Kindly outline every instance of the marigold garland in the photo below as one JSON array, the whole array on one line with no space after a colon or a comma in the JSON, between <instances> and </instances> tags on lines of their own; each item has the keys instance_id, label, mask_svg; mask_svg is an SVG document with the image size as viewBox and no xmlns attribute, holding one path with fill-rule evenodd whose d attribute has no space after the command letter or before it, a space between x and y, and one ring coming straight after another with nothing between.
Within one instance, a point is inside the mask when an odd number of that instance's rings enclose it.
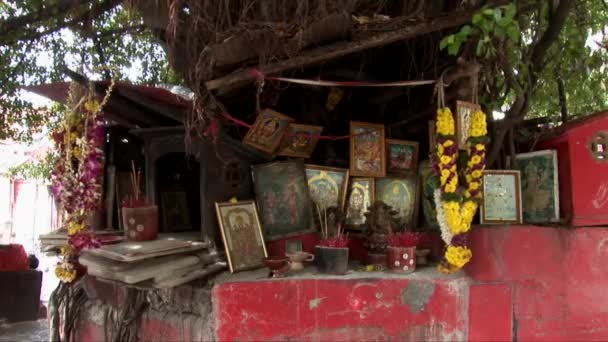
<instances>
[{"instance_id":1,"label":"marigold garland","mask_svg":"<svg viewBox=\"0 0 608 342\"><path fill-rule=\"evenodd\" d=\"M59 152L60 157L52 174L52 190L55 197L62 206L64 220L68 235L68 244L61 248L61 259L55 270L56 275L62 282L71 283L82 273L82 268L78 263L78 256L83 248L94 248L100 245L94 234L87 226L87 219L101 204L105 133L103 114L101 110L109 97L109 90L101 103L93 98L91 90L83 97L77 97L78 86L74 84L70 88L70 97L67 103L72 110L66 115L58 129L51 135ZM113 81L109 89L113 88Z\"/></svg>"},{"instance_id":2,"label":"marigold garland","mask_svg":"<svg viewBox=\"0 0 608 342\"><path fill-rule=\"evenodd\" d=\"M438 178L439 188L435 192L434 198L437 210L437 216L441 231L441 236L447 247L442 261L439 266L439 271L443 273L452 273L461 269L472 257L472 251L466 246L467 234L470 230L472 221L478 208L482 194L481 187L481 177L486 164L485 159L487 127L486 116L481 110L472 113L467 144L468 160L463 173L465 184L459 187L458 158L458 148L456 142L454 116L449 108L442 108L437 111L436 129L437 135L436 151L432 156L434 174Z\"/></svg>"}]
</instances>

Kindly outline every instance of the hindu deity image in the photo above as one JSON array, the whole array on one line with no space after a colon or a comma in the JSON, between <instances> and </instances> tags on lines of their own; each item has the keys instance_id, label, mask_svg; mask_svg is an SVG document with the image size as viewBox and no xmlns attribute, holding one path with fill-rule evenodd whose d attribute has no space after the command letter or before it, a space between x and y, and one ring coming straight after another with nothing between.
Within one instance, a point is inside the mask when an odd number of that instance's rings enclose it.
<instances>
[{"instance_id":1,"label":"hindu deity image","mask_svg":"<svg viewBox=\"0 0 608 342\"><path fill-rule=\"evenodd\" d=\"M350 225L360 225L365 224L366 220L365 213L371 205L371 197L370 180L355 180L352 184L347 206L346 219L346 223Z\"/></svg>"},{"instance_id":2,"label":"hindu deity image","mask_svg":"<svg viewBox=\"0 0 608 342\"><path fill-rule=\"evenodd\" d=\"M232 255L234 267L240 267L247 264L253 258L260 259L264 256L263 251L260 247L262 243L255 231L256 227L254 214L251 212L251 208L246 206L237 206L229 208L223 208L224 216L224 221L228 224L224 231L227 236L228 249L239 252ZM255 239L250 238L255 235Z\"/></svg>"},{"instance_id":3,"label":"hindu deity image","mask_svg":"<svg viewBox=\"0 0 608 342\"><path fill-rule=\"evenodd\" d=\"M557 156L555 151L551 150L546 150L520 154L515 157L515 166L521 171L521 184L523 208L523 218L529 222L539 222L554 221L559 219L559 204L557 172Z\"/></svg>"},{"instance_id":4,"label":"hindu deity image","mask_svg":"<svg viewBox=\"0 0 608 342\"><path fill-rule=\"evenodd\" d=\"M315 147L323 128L319 126L314 126L298 124L291 123L287 130L283 141L279 150L278 155L287 156L306 158L309 158Z\"/></svg>"},{"instance_id":5,"label":"hindu deity image","mask_svg":"<svg viewBox=\"0 0 608 342\"><path fill-rule=\"evenodd\" d=\"M254 124L245 137L243 142L268 153L274 153L278 147L289 124L293 119L272 110L266 109L258 115Z\"/></svg>"},{"instance_id":6,"label":"hindu deity image","mask_svg":"<svg viewBox=\"0 0 608 342\"><path fill-rule=\"evenodd\" d=\"M390 168L397 169L402 169L404 170L412 168L413 161L414 155L413 147L408 145L392 144L389 147L389 158Z\"/></svg>"},{"instance_id":7,"label":"hindu deity image","mask_svg":"<svg viewBox=\"0 0 608 342\"><path fill-rule=\"evenodd\" d=\"M397 212L396 217L402 224L411 225L413 218L413 214L415 203L415 178L410 179L381 179L377 181L377 199L382 201L391 207Z\"/></svg>"},{"instance_id":8,"label":"hindu deity image","mask_svg":"<svg viewBox=\"0 0 608 342\"><path fill-rule=\"evenodd\" d=\"M354 175L384 176L384 144L383 133L379 128L361 127L353 127L352 133L351 168L353 175Z\"/></svg>"},{"instance_id":9,"label":"hindu deity image","mask_svg":"<svg viewBox=\"0 0 608 342\"><path fill-rule=\"evenodd\" d=\"M255 127L255 130L251 137L251 140L256 143L263 145L267 145L272 142L273 138L276 134L280 127L280 123L278 119L273 117L271 117L264 120L261 125Z\"/></svg>"},{"instance_id":10,"label":"hindu deity image","mask_svg":"<svg viewBox=\"0 0 608 342\"><path fill-rule=\"evenodd\" d=\"M343 174L331 174L327 171L311 169L306 169L306 172L311 199L315 205L321 209L325 209L329 207L337 207L341 206L340 196L342 192L341 189L345 181Z\"/></svg>"}]
</instances>

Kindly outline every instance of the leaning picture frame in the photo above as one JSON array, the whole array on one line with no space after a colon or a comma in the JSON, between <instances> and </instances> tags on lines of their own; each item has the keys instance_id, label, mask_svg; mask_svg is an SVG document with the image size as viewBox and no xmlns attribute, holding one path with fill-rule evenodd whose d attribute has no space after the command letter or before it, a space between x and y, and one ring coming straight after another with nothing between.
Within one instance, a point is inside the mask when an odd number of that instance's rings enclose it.
<instances>
[{"instance_id":1,"label":"leaning picture frame","mask_svg":"<svg viewBox=\"0 0 608 342\"><path fill-rule=\"evenodd\" d=\"M254 123L243 139L243 144L248 145L266 153L273 155L277 150L290 123L295 120L290 117L270 109L264 109L258 114Z\"/></svg>"},{"instance_id":2,"label":"leaning picture frame","mask_svg":"<svg viewBox=\"0 0 608 342\"><path fill-rule=\"evenodd\" d=\"M409 175L405 176L394 176L375 179L375 201L381 201L390 206L398 213L395 216L399 223L405 225L410 229L417 228L418 222L419 200L420 202L418 179L418 175Z\"/></svg>"},{"instance_id":3,"label":"leaning picture frame","mask_svg":"<svg viewBox=\"0 0 608 342\"><path fill-rule=\"evenodd\" d=\"M521 224L523 215L522 212L521 187L520 170L483 170L482 185L483 196L482 203L480 207L480 224Z\"/></svg>"},{"instance_id":4,"label":"leaning picture frame","mask_svg":"<svg viewBox=\"0 0 608 342\"><path fill-rule=\"evenodd\" d=\"M260 164L252 166L252 176L256 198L264 235L267 241L271 241L304 234L315 231L314 212L308 188L304 164L301 160L293 160Z\"/></svg>"},{"instance_id":5,"label":"leaning picture frame","mask_svg":"<svg viewBox=\"0 0 608 342\"><path fill-rule=\"evenodd\" d=\"M346 204L345 217L345 223L347 228L353 230L361 231L368 218L365 215L373 204L375 200L375 179L370 177L351 177L349 183L349 187Z\"/></svg>"},{"instance_id":6,"label":"leaning picture frame","mask_svg":"<svg viewBox=\"0 0 608 342\"><path fill-rule=\"evenodd\" d=\"M310 197L315 206L322 209L325 208L335 207L341 210L344 208L347 192L349 176L349 170L344 168L329 167L320 165L306 164L305 169Z\"/></svg>"},{"instance_id":7,"label":"leaning picture frame","mask_svg":"<svg viewBox=\"0 0 608 342\"><path fill-rule=\"evenodd\" d=\"M247 201L215 203L217 217L225 249L229 267L231 273L258 268L263 266L263 258L268 256L258 215L255 202L251 200Z\"/></svg>"},{"instance_id":8,"label":"leaning picture frame","mask_svg":"<svg viewBox=\"0 0 608 342\"><path fill-rule=\"evenodd\" d=\"M385 127L381 124L377 124L351 121L350 126L350 176L373 177L382 177L386 176Z\"/></svg>"},{"instance_id":9,"label":"leaning picture frame","mask_svg":"<svg viewBox=\"0 0 608 342\"><path fill-rule=\"evenodd\" d=\"M387 173L392 174L414 174L418 172L419 142L393 139L386 139L386 143L387 159L386 163Z\"/></svg>"},{"instance_id":10,"label":"leaning picture frame","mask_svg":"<svg viewBox=\"0 0 608 342\"><path fill-rule=\"evenodd\" d=\"M319 126L300 124L290 123L284 135L284 137L279 147L277 155L282 156L309 159L314 150L321 134L323 130L323 126Z\"/></svg>"},{"instance_id":11,"label":"leaning picture frame","mask_svg":"<svg viewBox=\"0 0 608 342\"><path fill-rule=\"evenodd\" d=\"M556 150L550 149L532 152L516 154L512 162L514 168L520 171L521 175L521 183L523 214L523 222L540 223L555 222L559 221L559 191L558 168L558 158Z\"/></svg>"}]
</instances>

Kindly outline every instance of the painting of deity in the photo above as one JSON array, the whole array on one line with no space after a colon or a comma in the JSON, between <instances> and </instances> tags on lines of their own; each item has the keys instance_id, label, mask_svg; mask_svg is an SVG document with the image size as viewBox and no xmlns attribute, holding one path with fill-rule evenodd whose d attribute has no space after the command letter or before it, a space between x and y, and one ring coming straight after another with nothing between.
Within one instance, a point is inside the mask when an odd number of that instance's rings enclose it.
<instances>
[{"instance_id":1,"label":"painting of deity","mask_svg":"<svg viewBox=\"0 0 608 342\"><path fill-rule=\"evenodd\" d=\"M418 199L418 185L416 174L411 176L390 178L391 177L376 179L376 192L375 201L382 201L393 208L397 213L395 217L401 225L403 225L409 229L413 229L417 223Z\"/></svg>"},{"instance_id":2,"label":"painting of deity","mask_svg":"<svg viewBox=\"0 0 608 342\"><path fill-rule=\"evenodd\" d=\"M417 172L418 162L418 152L419 146L418 142L390 139L386 139L387 159L387 171L390 173L394 173L405 174L410 173L412 174Z\"/></svg>"},{"instance_id":3,"label":"painting of deity","mask_svg":"<svg viewBox=\"0 0 608 342\"><path fill-rule=\"evenodd\" d=\"M353 177L350 181L346 211L346 217L345 221L347 226L352 229L361 230L362 226L366 223L366 218L365 214L374 201L375 191L375 185L374 178Z\"/></svg>"},{"instance_id":4,"label":"painting of deity","mask_svg":"<svg viewBox=\"0 0 608 342\"><path fill-rule=\"evenodd\" d=\"M324 127L290 123L292 124L289 124L279 149L278 155L281 156L297 157L306 159L310 157L318 141Z\"/></svg>"},{"instance_id":5,"label":"painting of deity","mask_svg":"<svg viewBox=\"0 0 608 342\"><path fill-rule=\"evenodd\" d=\"M243 140L243 143L270 154L274 154L279 146L287 129L290 122L294 121L292 118L277 112L270 109L265 109L259 113L253 125L249 130Z\"/></svg>"},{"instance_id":6,"label":"painting of deity","mask_svg":"<svg viewBox=\"0 0 608 342\"><path fill-rule=\"evenodd\" d=\"M254 201L242 201L234 203L230 202L222 203L215 203L217 216L221 231L229 266L231 272L246 270L263 266L262 258L267 257L267 253L261 228Z\"/></svg>"},{"instance_id":7,"label":"painting of deity","mask_svg":"<svg viewBox=\"0 0 608 342\"><path fill-rule=\"evenodd\" d=\"M313 209L308 188L304 164L300 161L290 161L286 162L277 162L253 166L253 173L254 189L261 218L262 226L266 240L274 240L314 231Z\"/></svg>"},{"instance_id":8,"label":"painting of deity","mask_svg":"<svg viewBox=\"0 0 608 342\"><path fill-rule=\"evenodd\" d=\"M509 223L518 224L522 222L522 210L520 180L520 171L504 170L485 170L483 173L483 179L482 183L483 195L482 205L480 207L480 220L482 224L502 224Z\"/></svg>"},{"instance_id":9,"label":"painting of deity","mask_svg":"<svg viewBox=\"0 0 608 342\"><path fill-rule=\"evenodd\" d=\"M373 177L384 177L386 173L385 156L385 129L383 125L358 122L351 122L350 127L350 173L352 176Z\"/></svg>"},{"instance_id":10,"label":"painting of deity","mask_svg":"<svg viewBox=\"0 0 608 342\"><path fill-rule=\"evenodd\" d=\"M479 105L467 102L461 101L456 101L456 132L458 144L458 148L461 150L467 150L467 140L469 137L469 133L472 115L476 111L482 109Z\"/></svg>"},{"instance_id":11,"label":"painting of deity","mask_svg":"<svg viewBox=\"0 0 608 342\"><path fill-rule=\"evenodd\" d=\"M559 204L558 181L557 152L554 150L545 150L536 152L517 154L514 159L514 167L521 172L521 183L523 214L523 220L526 222L535 223L554 222L559 220Z\"/></svg>"},{"instance_id":12,"label":"painting of deity","mask_svg":"<svg viewBox=\"0 0 608 342\"><path fill-rule=\"evenodd\" d=\"M314 165L306 164L305 169L310 196L313 204L321 210L333 207L342 209L344 205L348 183L348 169L336 168Z\"/></svg>"}]
</instances>

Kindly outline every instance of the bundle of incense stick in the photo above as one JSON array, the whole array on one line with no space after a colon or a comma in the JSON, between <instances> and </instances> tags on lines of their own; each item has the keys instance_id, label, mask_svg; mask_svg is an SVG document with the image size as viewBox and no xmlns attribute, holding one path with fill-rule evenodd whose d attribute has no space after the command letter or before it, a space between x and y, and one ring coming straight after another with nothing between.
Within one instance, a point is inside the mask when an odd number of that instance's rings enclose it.
<instances>
[{"instance_id":1,"label":"bundle of incense stick","mask_svg":"<svg viewBox=\"0 0 608 342\"><path fill-rule=\"evenodd\" d=\"M139 202L140 191L140 187L141 171L139 170L136 171L136 169L133 161L131 162L132 166L132 170L131 179L133 191L133 201L135 202Z\"/></svg>"}]
</instances>

